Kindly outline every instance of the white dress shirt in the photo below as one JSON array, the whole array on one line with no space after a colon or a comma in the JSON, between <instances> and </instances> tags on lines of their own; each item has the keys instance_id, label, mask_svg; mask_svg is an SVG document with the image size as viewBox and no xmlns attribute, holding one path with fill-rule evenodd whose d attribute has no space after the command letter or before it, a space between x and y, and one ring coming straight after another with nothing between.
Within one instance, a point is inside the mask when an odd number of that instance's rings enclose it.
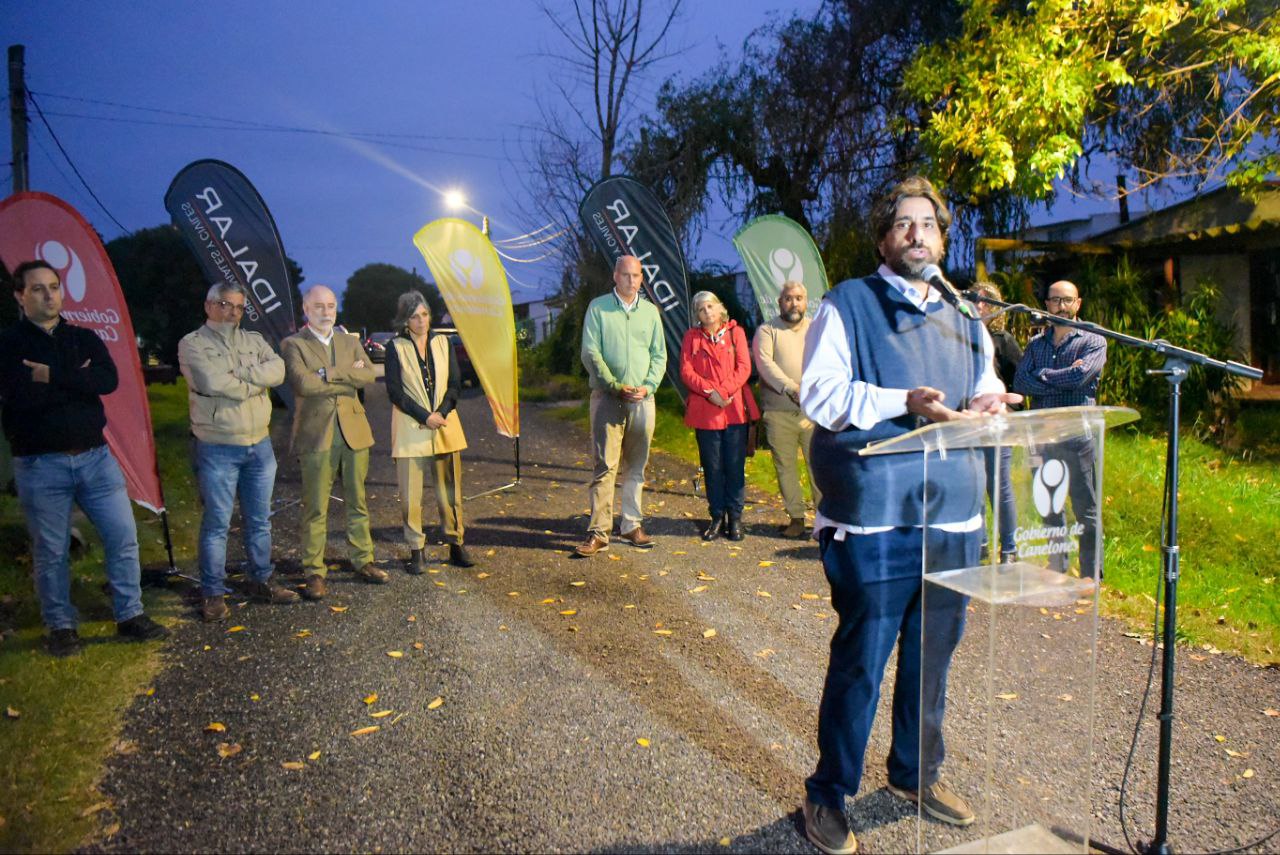
<instances>
[{"instance_id":1,"label":"white dress shirt","mask_svg":"<svg viewBox=\"0 0 1280 855\"><path fill-rule=\"evenodd\" d=\"M806 417L835 433L851 426L866 431L879 422L907 414L907 390L882 387L852 378L849 342L843 320L833 303L824 299L812 321L805 342L803 372L800 387L800 406ZM882 264L876 273L920 309L943 300L937 289L927 285L926 293ZM994 367L994 345L984 325L982 332L983 369L975 385L974 395L1006 391ZM890 526L864 527L841 523L827 518L818 511L814 527L814 538L825 527L837 528L836 539L843 540L846 534L872 534L892 530ZM981 527L983 518L979 515L967 521L941 524L929 527L952 532L973 531Z\"/></svg>"}]
</instances>

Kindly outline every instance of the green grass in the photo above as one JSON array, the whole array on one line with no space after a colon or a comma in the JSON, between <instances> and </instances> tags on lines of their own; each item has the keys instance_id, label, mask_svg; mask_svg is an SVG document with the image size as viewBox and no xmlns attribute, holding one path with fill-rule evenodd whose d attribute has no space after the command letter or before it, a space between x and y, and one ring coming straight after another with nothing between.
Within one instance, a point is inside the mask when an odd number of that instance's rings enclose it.
<instances>
[{"instance_id":1,"label":"green grass","mask_svg":"<svg viewBox=\"0 0 1280 855\"><path fill-rule=\"evenodd\" d=\"M72 564L73 598L81 614L80 634L86 639L86 652L69 660L54 660L42 650L44 631L32 582L25 524L15 496L0 495L0 626L6 631L0 646L0 706L15 709L21 717L0 719L0 847L0 851L66 851L76 847L101 826L102 814L86 811L103 800L97 789L105 760L116 748L123 713L136 696L144 692L160 666L159 645L116 642L109 599L103 592L102 552L87 521L79 526L93 543L86 556ZM192 564L199 513L187 453L187 407L185 386L180 382L172 386L151 386L149 392L166 500L179 566ZM161 526L154 514L140 508L136 510L143 567L167 567ZM170 623L181 607L176 595L144 589L144 602L149 614L163 622Z\"/></svg>"},{"instance_id":2,"label":"green grass","mask_svg":"<svg viewBox=\"0 0 1280 855\"><path fill-rule=\"evenodd\" d=\"M1234 653L1258 664L1280 664L1280 575L1273 552L1280 539L1280 477L1277 472L1276 418L1273 411L1256 410L1240 423L1243 452L1234 455L1194 439L1188 431L1181 443L1180 561L1178 632L1184 642ZM1164 471L1165 439L1127 429L1110 433L1106 449L1104 527L1106 542L1106 577L1101 608L1104 614L1124 620L1136 631L1149 631L1152 626L1155 588L1160 571L1159 520ZM693 431L683 425L683 411L672 389L663 386L658 395L659 414L654 447L695 464L699 458ZM746 463L747 483L771 495L777 495L777 485L768 451L763 450ZM586 403L553 411L560 417L588 426Z\"/></svg>"}]
</instances>

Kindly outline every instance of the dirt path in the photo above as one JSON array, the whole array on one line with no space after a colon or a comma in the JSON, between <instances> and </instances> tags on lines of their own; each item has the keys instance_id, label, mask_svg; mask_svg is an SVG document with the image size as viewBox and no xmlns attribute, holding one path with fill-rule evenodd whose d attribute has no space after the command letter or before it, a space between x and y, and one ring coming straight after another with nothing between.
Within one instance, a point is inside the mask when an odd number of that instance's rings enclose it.
<instances>
[{"instance_id":1,"label":"dirt path","mask_svg":"<svg viewBox=\"0 0 1280 855\"><path fill-rule=\"evenodd\" d=\"M342 570L333 574L329 600L290 607L237 606L228 625L184 624L169 647L167 669L127 715L125 752L111 761L102 787L115 808L103 814L104 827L120 826L97 845L110 850L292 851L651 850L813 851L797 832L795 813L815 757L816 712L834 620L815 546L773 537L783 512L765 496L746 514L748 540L702 546L695 533L706 508L690 489L691 466L659 455L651 464L647 509L658 548L643 553L616 542L608 553L585 561L568 557L584 534L590 462L586 435L528 405L523 409L522 486L467 503L467 542L482 565L467 572L438 562L421 578L402 573L394 469L387 455L388 406L381 386L369 391L368 407L377 438L368 483L378 555L394 578L388 586L364 586ZM1222 656L1181 657L1172 840L1181 852L1239 845L1278 822L1280 721L1262 710L1280 707L1280 674ZM1099 633L1094 835L1122 845L1115 802L1151 649L1106 622ZM916 846L916 815L883 789L889 713L882 703L862 789L850 810L864 852L906 851ZM512 442L495 435L484 398L470 393L461 406L472 448L464 455L467 494L510 481ZM948 780L968 793L980 786L985 721L955 700L948 718ZM1149 725L1139 746L1128 814L1149 834L1153 811L1154 729ZM1087 704L1063 702L1041 716L1033 740L1084 729ZM974 613L956 674L976 674L989 636L983 615ZM296 566L296 508L278 517L275 546L283 570ZM297 466L282 457L277 497L297 495ZM1044 629L1033 619L1020 631L1030 646ZM1026 785L1051 791L1059 782L1029 778ZM341 531L341 504L334 503L331 531ZM345 554L336 535L328 553L335 562ZM220 757L218 744L240 747L232 756Z\"/></svg>"}]
</instances>

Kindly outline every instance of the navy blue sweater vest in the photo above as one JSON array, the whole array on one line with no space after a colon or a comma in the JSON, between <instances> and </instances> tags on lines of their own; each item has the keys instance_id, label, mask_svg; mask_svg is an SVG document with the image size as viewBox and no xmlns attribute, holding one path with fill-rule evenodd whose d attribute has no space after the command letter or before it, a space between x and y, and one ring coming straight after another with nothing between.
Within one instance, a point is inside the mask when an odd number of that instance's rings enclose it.
<instances>
[{"instance_id":1,"label":"navy blue sweater vest","mask_svg":"<svg viewBox=\"0 0 1280 855\"><path fill-rule=\"evenodd\" d=\"M837 522L864 527L933 525L966 521L980 514L983 492L983 463L977 451L948 452L944 461L935 453L928 462L927 477L920 452L859 457L858 452L868 444L908 433L924 423L909 413L862 430L852 426L836 433L817 425L811 443L812 478L822 495L820 510L825 517ZM840 283L826 295L838 311L848 337L852 378L885 388L911 389L926 385L945 392L945 405L961 409L972 395L983 366L981 322L963 317L948 304L934 303L921 310L878 275Z\"/></svg>"}]
</instances>

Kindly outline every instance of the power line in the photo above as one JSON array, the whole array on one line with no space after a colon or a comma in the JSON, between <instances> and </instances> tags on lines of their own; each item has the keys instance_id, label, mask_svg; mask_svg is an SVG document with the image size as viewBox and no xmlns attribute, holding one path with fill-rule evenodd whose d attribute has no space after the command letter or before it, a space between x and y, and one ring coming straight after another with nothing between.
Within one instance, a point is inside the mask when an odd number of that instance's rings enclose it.
<instances>
[{"instance_id":1,"label":"power line","mask_svg":"<svg viewBox=\"0 0 1280 855\"><path fill-rule=\"evenodd\" d=\"M116 117L50 110L48 115L63 117L139 125L232 131L308 135L354 140L372 144L450 156L469 157L511 163L522 162L528 164L527 159L518 161L512 158L475 152L454 151L427 146L416 145L343 132L317 129L263 126L262 127L206 124L191 122L174 122Z\"/></svg>"},{"instance_id":2,"label":"power line","mask_svg":"<svg viewBox=\"0 0 1280 855\"><path fill-rule=\"evenodd\" d=\"M126 234L132 234L131 230L124 226L109 210L93 190L72 160L49 123L37 101L28 89L27 98L35 108L37 113L53 141L70 167L99 208Z\"/></svg>"},{"instance_id":3,"label":"power line","mask_svg":"<svg viewBox=\"0 0 1280 855\"><path fill-rule=\"evenodd\" d=\"M33 93L44 97L159 114L236 124L259 129L351 137L356 138L389 138L475 142L505 142L503 137L460 136L381 132L348 132L298 126L291 126L238 118L231 118L190 112L139 106L118 102L49 93ZM110 118L109 117L80 116L86 118Z\"/></svg>"}]
</instances>

